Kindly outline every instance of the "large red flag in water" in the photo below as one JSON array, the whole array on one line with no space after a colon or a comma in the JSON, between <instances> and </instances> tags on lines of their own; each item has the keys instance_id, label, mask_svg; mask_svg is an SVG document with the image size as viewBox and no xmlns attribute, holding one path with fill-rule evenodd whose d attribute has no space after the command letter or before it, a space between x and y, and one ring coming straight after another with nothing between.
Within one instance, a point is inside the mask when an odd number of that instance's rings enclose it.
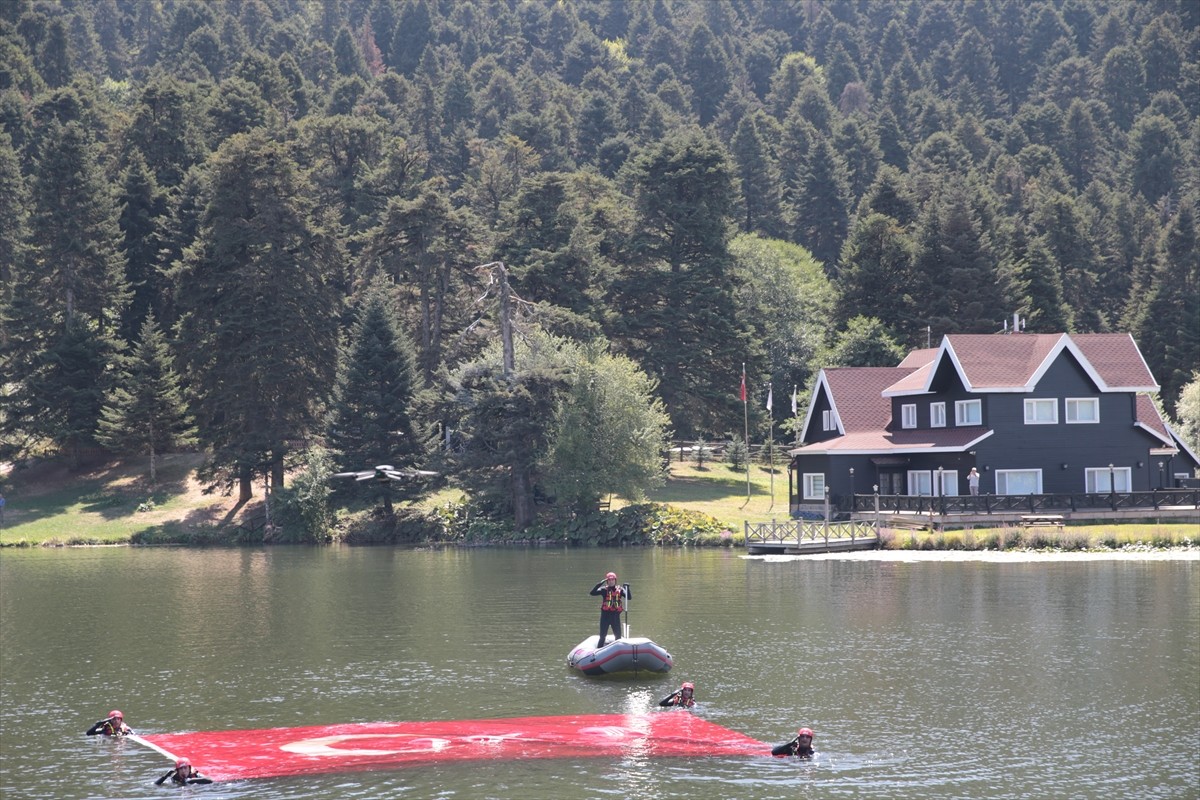
<instances>
[{"instance_id":1,"label":"large red flag in water","mask_svg":"<svg viewBox=\"0 0 1200 800\"><path fill-rule=\"evenodd\" d=\"M433 762L489 759L615 757L633 753L648 756L769 755L771 746L682 710L636 715L594 715L447 721L346 724L301 727L146 735L137 738L170 757L187 757L193 766L206 776L219 781L394 767Z\"/></svg>"}]
</instances>

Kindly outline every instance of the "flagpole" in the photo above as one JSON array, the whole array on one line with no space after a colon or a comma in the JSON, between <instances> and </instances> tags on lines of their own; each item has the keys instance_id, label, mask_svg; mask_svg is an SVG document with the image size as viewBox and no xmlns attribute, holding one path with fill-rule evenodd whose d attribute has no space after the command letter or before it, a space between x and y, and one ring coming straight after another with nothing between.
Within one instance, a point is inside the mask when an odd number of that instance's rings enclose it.
<instances>
[{"instance_id":1,"label":"flagpole","mask_svg":"<svg viewBox=\"0 0 1200 800\"><path fill-rule=\"evenodd\" d=\"M746 376L745 365L743 361L741 397L744 408L744 439L746 454L746 472L747 504L750 500L751 496L750 467L750 454L748 438L748 403L746 387Z\"/></svg>"},{"instance_id":2,"label":"flagpole","mask_svg":"<svg viewBox=\"0 0 1200 800\"><path fill-rule=\"evenodd\" d=\"M768 442L768 469L770 477L770 486L771 500L769 510L773 509L774 501L774 474L773 451L773 386L769 385L767 405L767 409L769 413Z\"/></svg>"}]
</instances>

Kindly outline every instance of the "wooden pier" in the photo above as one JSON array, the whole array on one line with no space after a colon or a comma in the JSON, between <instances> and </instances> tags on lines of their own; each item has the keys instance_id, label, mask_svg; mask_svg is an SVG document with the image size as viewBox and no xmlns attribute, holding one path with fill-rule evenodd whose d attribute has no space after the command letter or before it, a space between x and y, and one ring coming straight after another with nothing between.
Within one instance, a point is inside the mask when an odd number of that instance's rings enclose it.
<instances>
[{"instance_id":1,"label":"wooden pier","mask_svg":"<svg viewBox=\"0 0 1200 800\"><path fill-rule=\"evenodd\" d=\"M783 554L794 555L876 549L879 543L878 533L874 522L865 520L835 521L788 520L783 522L755 523L745 522L745 544L749 554Z\"/></svg>"}]
</instances>

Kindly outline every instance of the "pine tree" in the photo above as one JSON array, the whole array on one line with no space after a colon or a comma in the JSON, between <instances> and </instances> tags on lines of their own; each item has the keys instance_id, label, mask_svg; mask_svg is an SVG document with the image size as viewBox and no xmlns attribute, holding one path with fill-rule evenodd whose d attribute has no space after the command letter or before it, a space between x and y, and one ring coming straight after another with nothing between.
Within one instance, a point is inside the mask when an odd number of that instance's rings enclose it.
<instances>
[{"instance_id":1,"label":"pine tree","mask_svg":"<svg viewBox=\"0 0 1200 800\"><path fill-rule=\"evenodd\" d=\"M838 280L839 296L837 317L843 325L856 316L872 317L890 322L889 334L895 335L916 327L919 309L914 308L911 294L916 247L911 238L893 218L874 212L856 222L842 251Z\"/></svg>"},{"instance_id":2,"label":"pine tree","mask_svg":"<svg viewBox=\"0 0 1200 800\"><path fill-rule=\"evenodd\" d=\"M731 273L728 246L734 204L733 169L724 150L698 132L671 137L642 154L636 161L635 195L636 231L631 244L637 261L615 287L616 305L623 312L613 324L613 338L657 380L677 435L688 436L725 430L736 413L737 397L728 387L743 361L756 361L745 323L734 318L732 296L735 287Z\"/></svg>"},{"instance_id":3,"label":"pine tree","mask_svg":"<svg viewBox=\"0 0 1200 800\"><path fill-rule=\"evenodd\" d=\"M795 240L809 249L815 257L823 263L828 274L836 275L836 259L848 232L849 220L849 186L845 162L824 136L818 136L811 147L793 204L793 227Z\"/></svg>"},{"instance_id":4,"label":"pine tree","mask_svg":"<svg viewBox=\"0 0 1200 800\"><path fill-rule=\"evenodd\" d=\"M414 394L415 362L412 345L403 333L391 308L392 301L387 280L376 280L366 290L341 359L338 382L330 419L329 440L338 467L344 470L361 470L385 464L401 469L416 466L422 451L410 410ZM382 485L387 509L390 514L393 491L398 490L405 496L415 496L418 490L416 484L398 484L390 481Z\"/></svg>"},{"instance_id":5,"label":"pine tree","mask_svg":"<svg viewBox=\"0 0 1200 800\"><path fill-rule=\"evenodd\" d=\"M1179 395L1200 362L1200 241L1197 230L1195 197L1189 197L1182 202L1178 211L1164 232L1152 290L1143 317L1138 322L1135 336L1153 374L1161 386L1160 395L1167 412L1173 414Z\"/></svg>"},{"instance_id":6,"label":"pine tree","mask_svg":"<svg viewBox=\"0 0 1200 800\"><path fill-rule=\"evenodd\" d=\"M91 445L107 377L106 367L120 350L116 329L129 297L115 203L96 162L95 147L78 122L63 125L51 120L43 134L30 193L29 258L12 264L13 301L8 310L6 359L13 391L6 410L6 428L45 438L68 451L76 462Z\"/></svg>"},{"instance_id":7,"label":"pine tree","mask_svg":"<svg viewBox=\"0 0 1200 800\"><path fill-rule=\"evenodd\" d=\"M762 135L754 115L747 115L741 119L731 145L740 181L741 201L744 211L740 225L741 231L749 233L761 233L774 238L779 238L784 234L780 173L774 157Z\"/></svg>"},{"instance_id":8,"label":"pine tree","mask_svg":"<svg viewBox=\"0 0 1200 800\"><path fill-rule=\"evenodd\" d=\"M126 277L132 291L131 301L123 314L119 334L126 342L134 341L144 321L152 311L160 309L167 293L162 277L158 270L159 246L161 242L160 229L166 209L165 198L158 188L140 152L135 149L124 174L121 196L122 208L119 223L123 236L123 247L127 261Z\"/></svg>"},{"instance_id":9,"label":"pine tree","mask_svg":"<svg viewBox=\"0 0 1200 800\"><path fill-rule=\"evenodd\" d=\"M173 356L163 333L151 311L143 322L137 342L104 402L99 419L97 438L102 445L115 452L146 453L150 459L150 482L155 485L157 456L166 451L193 446L198 439L182 391L181 382L172 365Z\"/></svg>"},{"instance_id":10,"label":"pine tree","mask_svg":"<svg viewBox=\"0 0 1200 800\"><path fill-rule=\"evenodd\" d=\"M1056 333L1073 330L1071 311L1063 304L1062 287L1059 267L1053 255L1042 241L1034 240L1028 247L1023 257L1017 263L1015 269L1015 290L1020 297L1018 310L1024 318L1028 332Z\"/></svg>"},{"instance_id":11,"label":"pine tree","mask_svg":"<svg viewBox=\"0 0 1200 800\"><path fill-rule=\"evenodd\" d=\"M210 473L218 482L240 482L239 500L248 500L254 471L269 468L276 489L283 483L283 460L292 442L316 429L324 399L335 374L338 300L328 281L341 271L341 255L312 206L311 191L285 149L260 130L230 137L212 157L208 198L196 243L187 250L180 269L178 297L182 314L178 338L186 350L183 355L202 442L211 447Z\"/></svg>"}]
</instances>

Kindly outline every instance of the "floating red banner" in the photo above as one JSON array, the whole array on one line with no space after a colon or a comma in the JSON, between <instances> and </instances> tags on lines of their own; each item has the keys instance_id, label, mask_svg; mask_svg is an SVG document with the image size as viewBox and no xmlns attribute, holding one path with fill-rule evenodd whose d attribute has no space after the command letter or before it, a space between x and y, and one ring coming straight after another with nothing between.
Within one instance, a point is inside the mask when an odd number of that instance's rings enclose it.
<instances>
[{"instance_id":1,"label":"floating red banner","mask_svg":"<svg viewBox=\"0 0 1200 800\"><path fill-rule=\"evenodd\" d=\"M154 747L177 757L187 757L200 772L214 780L227 780L310 774L460 760L618 756L630 753L650 756L769 755L770 746L681 710L640 715L599 715L444 721L348 724L321 726L148 735L140 737Z\"/></svg>"}]
</instances>

